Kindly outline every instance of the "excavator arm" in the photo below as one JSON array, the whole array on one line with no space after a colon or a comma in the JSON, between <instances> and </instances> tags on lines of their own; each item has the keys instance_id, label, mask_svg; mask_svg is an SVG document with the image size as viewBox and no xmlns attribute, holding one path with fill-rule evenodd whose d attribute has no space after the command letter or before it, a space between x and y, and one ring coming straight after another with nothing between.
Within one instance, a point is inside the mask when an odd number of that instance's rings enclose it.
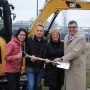
<instances>
[{"instance_id":1,"label":"excavator arm","mask_svg":"<svg viewBox=\"0 0 90 90\"><path fill-rule=\"evenodd\" d=\"M81 2L83 0L76 0L78 1L74 0L46 0L46 2L43 9L41 10L40 11L40 12L36 20L33 25L30 29L29 33L29 37L33 35L34 34L36 25L40 24L43 25L44 25L49 16L53 13L59 12L63 10L71 9L84 10L89 10L90 8L90 2L83 2L85 1Z\"/></svg>"}]
</instances>

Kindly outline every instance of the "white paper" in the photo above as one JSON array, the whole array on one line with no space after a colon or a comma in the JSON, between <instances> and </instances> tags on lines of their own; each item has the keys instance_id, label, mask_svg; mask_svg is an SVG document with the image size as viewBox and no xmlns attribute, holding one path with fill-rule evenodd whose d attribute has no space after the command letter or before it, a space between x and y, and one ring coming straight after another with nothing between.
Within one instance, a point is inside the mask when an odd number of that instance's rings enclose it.
<instances>
[{"instance_id":1,"label":"white paper","mask_svg":"<svg viewBox=\"0 0 90 90\"><path fill-rule=\"evenodd\" d=\"M56 64L57 69L58 68L69 69L70 65L70 62L66 61L62 61L60 62L55 62Z\"/></svg>"}]
</instances>

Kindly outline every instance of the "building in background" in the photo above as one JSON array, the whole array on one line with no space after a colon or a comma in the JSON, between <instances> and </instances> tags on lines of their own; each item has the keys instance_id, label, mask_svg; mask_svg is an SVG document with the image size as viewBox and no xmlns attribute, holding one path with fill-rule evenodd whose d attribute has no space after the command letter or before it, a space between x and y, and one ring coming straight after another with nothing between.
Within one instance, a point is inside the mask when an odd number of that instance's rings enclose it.
<instances>
[{"instance_id":1,"label":"building in background","mask_svg":"<svg viewBox=\"0 0 90 90\"><path fill-rule=\"evenodd\" d=\"M17 21L17 22L12 24L12 34L14 35L17 31L19 28L25 28L27 30L31 27L34 21L32 20L28 21Z\"/></svg>"}]
</instances>

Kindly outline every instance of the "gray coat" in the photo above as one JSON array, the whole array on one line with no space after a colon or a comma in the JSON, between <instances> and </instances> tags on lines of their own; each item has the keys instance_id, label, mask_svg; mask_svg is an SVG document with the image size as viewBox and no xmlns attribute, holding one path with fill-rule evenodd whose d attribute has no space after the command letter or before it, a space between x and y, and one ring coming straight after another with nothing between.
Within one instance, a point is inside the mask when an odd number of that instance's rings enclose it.
<instances>
[{"instance_id":1,"label":"gray coat","mask_svg":"<svg viewBox=\"0 0 90 90\"><path fill-rule=\"evenodd\" d=\"M85 90L86 79L85 64L86 59L84 54L84 50L86 45L86 41L84 36L79 34L78 31L74 37L74 40L71 41L73 42L69 42L68 40L68 36L67 34L64 40L64 45L65 43L64 47L64 51L65 55L62 57L64 61L65 60L66 60L70 62L70 68L67 70L65 70L65 90Z\"/></svg>"}]
</instances>

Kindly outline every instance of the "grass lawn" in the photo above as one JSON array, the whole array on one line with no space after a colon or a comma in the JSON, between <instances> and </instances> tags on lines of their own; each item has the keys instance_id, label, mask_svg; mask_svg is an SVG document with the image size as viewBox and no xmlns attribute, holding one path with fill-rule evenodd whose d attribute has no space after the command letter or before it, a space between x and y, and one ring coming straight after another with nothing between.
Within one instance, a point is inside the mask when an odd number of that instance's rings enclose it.
<instances>
[{"instance_id":1,"label":"grass lawn","mask_svg":"<svg viewBox=\"0 0 90 90\"><path fill-rule=\"evenodd\" d=\"M86 77L86 88L90 87L90 70L87 70Z\"/></svg>"},{"instance_id":2,"label":"grass lawn","mask_svg":"<svg viewBox=\"0 0 90 90\"><path fill-rule=\"evenodd\" d=\"M90 88L90 70L87 70L86 75L86 90L89 86ZM42 82L42 90L48 90L48 87L45 87L43 84L43 79ZM63 90L63 89L62 88L62 90Z\"/></svg>"}]
</instances>

